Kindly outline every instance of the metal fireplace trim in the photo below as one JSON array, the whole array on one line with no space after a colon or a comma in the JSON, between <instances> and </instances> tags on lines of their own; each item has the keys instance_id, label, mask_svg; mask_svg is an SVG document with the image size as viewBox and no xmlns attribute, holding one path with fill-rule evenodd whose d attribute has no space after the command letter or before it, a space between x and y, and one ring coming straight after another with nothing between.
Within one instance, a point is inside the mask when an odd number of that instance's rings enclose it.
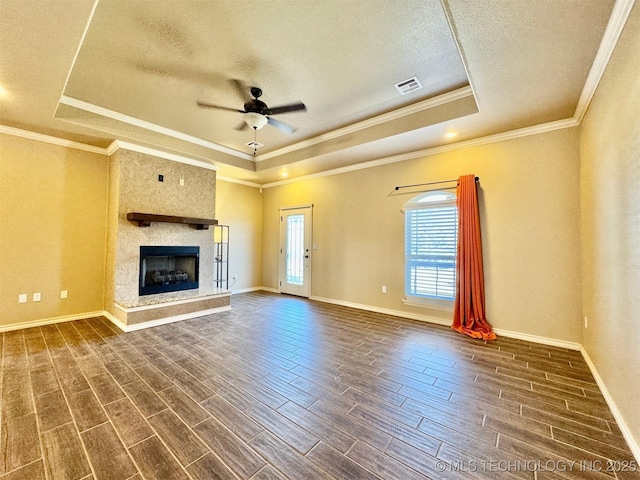
<instances>
[{"instance_id":1,"label":"metal fireplace trim","mask_svg":"<svg viewBox=\"0 0 640 480\"><path fill-rule=\"evenodd\" d=\"M173 292L178 291L195 289L199 288L199 256L200 246L140 246L139 267L139 296ZM195 280L191 281L173 284L155 285L145 286L144 260L148 257L159 257L157 256L191 257L195 257Z\"/></svg>"}]
</instances>

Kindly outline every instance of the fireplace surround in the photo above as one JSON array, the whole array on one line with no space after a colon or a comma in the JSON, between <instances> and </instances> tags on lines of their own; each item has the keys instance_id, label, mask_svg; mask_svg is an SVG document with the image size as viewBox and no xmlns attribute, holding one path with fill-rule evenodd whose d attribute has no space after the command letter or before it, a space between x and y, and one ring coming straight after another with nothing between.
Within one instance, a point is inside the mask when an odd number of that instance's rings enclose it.
<instances>
[{"instance_id":1,"label":"fireplace surround","mask_svg":"<svg viewBox=\"0 0 640 480\"><path fill-rule=\"evenodd\" d=\"M195 289L199 289L199 262L200 248L196 246L140 246L139 281L139 296Z\"/></svg>"},{"instance_id":2,"label":"fireplace surround","mask_svg":"<svg viewBox=\"0 0 640 480\"><path fill-rule=\"evenodd\" d=\"M110 156L109 173L109 197L107 247L107 266L105 292L105 309L113 322L125 331L130 331L215 313L230 309L230 292L221 290L214 285L215 271L215 246L212 232L206 229L207 225L214 224L216 175L215 165L201 166L173 161L149 151L143 152L120 148ZM171 277L171 272L179 272L183 278L185 266L153 267L152 275L158 270L157 283L168 283L164 292L158 290L159 285L151 286L149 291L141 280L140 272L147 270L146 263L141 264L140 248L146 246L199 246L197 257L197 284L194 270L193 281L176 280L177 276ZM141 220L136 212L147 212ZM158 181L159 175L163 175L164 182ZM136 218L128 219L135 213Z\"/></svg>"}]
</instances>

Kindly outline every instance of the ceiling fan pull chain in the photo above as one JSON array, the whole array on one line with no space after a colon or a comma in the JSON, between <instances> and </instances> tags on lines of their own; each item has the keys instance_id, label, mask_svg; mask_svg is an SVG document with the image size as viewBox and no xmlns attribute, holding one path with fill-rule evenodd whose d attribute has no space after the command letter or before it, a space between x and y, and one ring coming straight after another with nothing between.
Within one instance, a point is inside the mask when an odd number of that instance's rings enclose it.
<instances>
[{"instance_id":1,"label":"ceiling fan pull chain","mask_svg":"<svg viewBox=\"0 0 640 480\"><path fill-rule=\"evenodd\" d=\"M256 156L257 148L257 128L254 127L253 129L254 131L254 150L253 154L254 158Z\"/></svg>"}]
</instances>

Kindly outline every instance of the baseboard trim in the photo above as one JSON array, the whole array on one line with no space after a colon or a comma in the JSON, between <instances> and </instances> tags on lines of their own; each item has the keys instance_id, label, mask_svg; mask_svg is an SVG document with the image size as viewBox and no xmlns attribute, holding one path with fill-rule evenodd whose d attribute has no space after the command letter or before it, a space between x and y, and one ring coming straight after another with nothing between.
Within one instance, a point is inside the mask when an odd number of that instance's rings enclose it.
<instances>
[{"instance_id":1,"label":"baseboard trim","mask_svg":"<svg viewBox=\"0 0 640 480\"><path fill-rule=\"evenodd\" d=\"M85 319L104 315L102 311L95 311L97 312L92 312L54 317L5 325L0 325L0 332L3 332L16 330L36 327L72 321Z\"/></svg>"},{"instance_id":2,"label":"baseboard trim","mask_svg":"<svg viewBox=\"0 0 640 480\"><path fill-rule=\"evenodd\" d=\"M261 290L273 293L281 293L279 289L270 287L260 286L262 287L258 287L258 290Z\"/></svg>"},{"instance_id":3,"label":"baseboard trim","mask_svg":"<svg viewBox=\"0 0 640 480\"><path fill-rule=\"evenodd\" d=\"M196 311L164 318L131 325L126 325L107 311L101 313L117 327L124 332L131 332L154 327L202 316L224 312L231 310L231 305L204 310Z\"/></svg>"},{"instance_id":4,"label":"baseboard trim","mask_svg":"<svg viewBox=\"0 0 640 480\"><path fill-rule=\"evenodd\" d=\"M447 326L451 326L451 321L442 319L435 317L396 310L383 308L350 302L322 297L313 296L309 299L358 309L400 317ZM495 333L505 337L518 339L546 345L570 349L571 350L580 350L581 344L577 343L512 331L500 329L494 329Z\"/></svg>"},{"instance_id":5,"label":"baseboard trim","mask_svg":"<svg viewBox=\"0 0 640 480\"><path fill-rule=\"evenodd\" d=\"M126 325L123 323L116 317L108 311L104 310L102 313L103 316L108 319L108 320L122 331L126 331Z\"/></svg>"},{"instance_id":6,"label":"baseboard trim","mask_svg":"<svg viewBox=\"0 0 640 480\"><path fill-rule=\"evenodd\" d=\"M249 287L240 289L236 289L231 291L232 295L246 293L262 290L266 288L259 286L256 287Z\"/></svg>"},{"instance_id":7,"label":"baseboard trim","mask_svg":"<svg viewBox=\"0 0 640 480\"><path fill-rule=\"evenodd\" d=\"M635 458L636 462L640 465L640 445L633 436L615 402L608 391L604 382L600 376L595 366L584 347L581 345L580 351L604 397L606 402L610 409L617 423Z\"/></svg>"},{"instance_id":8,"label":"baseboard trim","mask_svg":"<svg viewBox=\"0 0 640 480\"><path fill-rule=\"evenodd\" d=\"M378 313L386 314L392 316L405 318L446 326L450 326L452 322L435 317L390 309L389 309L362 304L316 296L311 296L310 299L311 300L353 308Z\"/></svg>"},{"instance_id":9,"label":"baseboard trim","mask_svg":"<svg viewBox=\"0 0 640 480\"><path fill-rule=\"evenodd\" d=\"M0 325L0 332L12 331L17 330L73 321L96 317L103 316L116 326L122 331L127 332L144 329L206 315L223 312L231 310L231 306L220 307L183 314L133 325L126 325L108 311L104 310L42 319L6 325ZM253 290L260 290L262 287L258 287Z\"/></svg>"},{"instance_id":10,"label":"baseboard trim","mask_svg":"<svg viewBox=\"0 0 640 480\"><path fill-rule=\"evenodd\" d=\"M578 351L581 349L581 343L573 342L530 334L494 328L494 332L498 335L511 338L552 346Z\"/></svg>"}]
</instances>

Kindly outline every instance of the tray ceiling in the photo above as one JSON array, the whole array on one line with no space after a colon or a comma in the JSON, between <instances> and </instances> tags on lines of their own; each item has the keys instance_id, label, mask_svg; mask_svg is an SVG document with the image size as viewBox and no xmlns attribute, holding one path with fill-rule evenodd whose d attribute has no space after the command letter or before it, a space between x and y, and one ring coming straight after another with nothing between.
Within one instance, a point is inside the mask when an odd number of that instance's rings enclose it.
<instances>
[{"instance_id":1,"label":"tray ceiling","mask_svg":"<svg viewBox=\"0 0 640 480\"><path fill-rule=\"evenodd\" d=\"M230 0L196 1L44 0L40 2L3 1L0 7L3 19L0 85L9 93L1 102L0 123L102 147L115 139L163 150L219 166L222 174L257 183L275 182L284 167L294 177L484 136L570 118L574 114L614 6L614 0L566 0L535 2L516 0L327 0L319 2L271 0L267 2ZM308 111L273 115L276 119L298 128L290 135L268 125L254 133L261 147L256 154L245 144L255 139L252 129L237 130L242 123L242 113L197 107L197 100L242 110L244 99L235 88L234 80L263 89L261 100L273 107L302 100ZM424 88L401 96L393 84L416 75ZM458 135L453 141L443 135L452 130Z\"/></svg>"}]
</instances>

